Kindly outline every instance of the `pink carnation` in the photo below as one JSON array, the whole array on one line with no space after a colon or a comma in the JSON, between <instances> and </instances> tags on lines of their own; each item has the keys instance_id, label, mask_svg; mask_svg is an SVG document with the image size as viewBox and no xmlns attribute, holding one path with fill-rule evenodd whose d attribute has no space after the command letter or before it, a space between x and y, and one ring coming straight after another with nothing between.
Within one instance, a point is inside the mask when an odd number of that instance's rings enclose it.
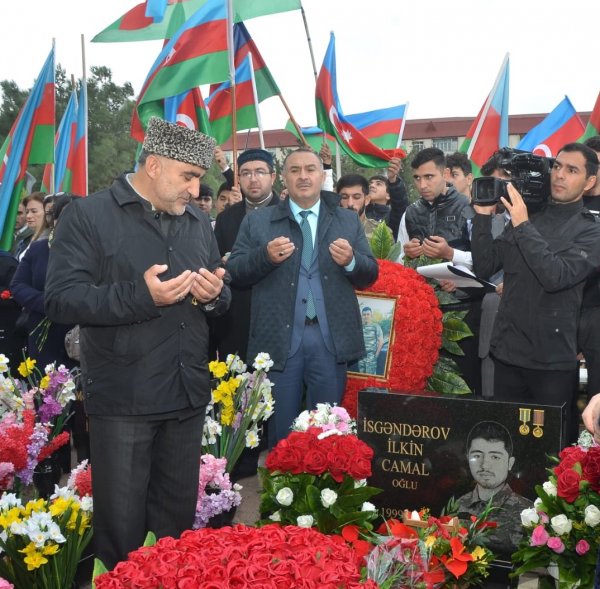
<instances>
[{"instance_id":1,"label":"pink carnation","mask_svg":"<svg viewBox=\"0 0 600 589\"><path fill-rule=\"evenodd\" d=\"M543 525L537 525L533 531L531 536L530 543L531 546L544 546L548 541L550 537Z\"/></svg>"},{"instance_id":2,"label":"pink carnation","mask_svg":"<svg viewBox=\"0 0 600 589\"><path fill-rule=\"evenodd\" d=\"M552 550L558 554L564 552L565 548L565 546L561 539L557 537L550 537L547 542L547 546Z\"/></svg>"},{"instance_id":3,"label":"pink carnation","mask_svg":"<svg viewBox=\"0 0 600 589\"><path fill-rule=\"evenodd\" d=\"M6 580L2 578L0 578L0 589L14 589L14 585L10 583Z\"/></svg>"},{"instance_id":4,"label":"pink carnation","mask_svg":"<svg viewBox=\"0 0 600 589\"><path fill-rule=\"evenodd\" d=\"M590 548L589 544L585 539L581 539L577 544L575 548L576 551L578 555L582 556L588 552Z\"/></svg>"}]
</instances>

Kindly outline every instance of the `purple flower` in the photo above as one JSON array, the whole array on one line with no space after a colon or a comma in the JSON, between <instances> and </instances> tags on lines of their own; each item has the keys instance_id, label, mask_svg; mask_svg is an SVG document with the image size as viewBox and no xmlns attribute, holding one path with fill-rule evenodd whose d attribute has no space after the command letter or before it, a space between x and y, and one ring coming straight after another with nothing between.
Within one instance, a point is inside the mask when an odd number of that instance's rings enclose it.
<instances>
[{"instance_id":1,"label":"purple flower","mask_svg":"<svg viewBox=\"0 0 600 589\"><path fill-rule=\"evenodd\" d=\"M546 545L550 537L543 525L539 525L534 528L531 537L530 542L530 546L542 546Z\"/></svg>"},{"instance_id":2,"label":"purple flower","mask_svg":"<svg viewBox=\"0 0 600 589\"><path fill-rule=\"evenodd\" d=\"M53 397L49 395L45 395L43 401L43 402L38 411L40 422L45 423L50 423L55 416L62 414L62 407Z\"/></svg>"},{"instance_id":3,"label":"purple flower","mask_svg":"<svg viewBox=\"0 0 600 589\"><path fill-rule=\"evenodd\" d=\"M547 546L552 550L558 554L564 552L565 548L565 546L561 539L557 537L550 537L547 542Z\"/></svg>"},{"instance_id":4,"label":"purple flower","mask_svg":"<svg viewBox=\"0 0 600 589\"><path fill-rule=\"evenodd\" d=\"M582 556L588 552L590 548L589 544L585 539L581 539L577 544L575 548L576 551L578 555Z\"/></svg>"},{"instance_id":5,"label":"purple flower","mask_svg":"<svg viewBox=\"0 0 600 589\"><path fill-rule=\"evenodd\" d=\"M30 485L33 479L33 472L38 463L38 454L48 441L48 433L45 427L40 424L36 424L30 439L27 452L28 452L27 465L19 471L16 474L24 485Z\"/></svg>"}]
</instances>

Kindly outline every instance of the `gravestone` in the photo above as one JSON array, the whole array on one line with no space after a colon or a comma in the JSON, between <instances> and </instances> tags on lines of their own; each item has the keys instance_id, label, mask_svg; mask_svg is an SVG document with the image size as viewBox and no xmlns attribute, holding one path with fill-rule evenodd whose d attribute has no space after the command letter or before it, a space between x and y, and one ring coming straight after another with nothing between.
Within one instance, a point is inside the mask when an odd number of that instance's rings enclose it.
<instances>
[{"instance_id":1,"label":"gravestone","mask_svg":"<svg viewBox=\"0 0 600 589\"><path fill-rule=\"evenodd\" d=\"M418 510L428 508L432 515L438 516L451 498L457 499L462 510L467 511L466 505L483 505L473 499L479 497L479 489L492 488L498 482L504 481L503 492L507 497L504 507L489 516L500 523L499 527L507 537L510 523L517 536L512 548L510 539L494 540L497 545L491 547L495 554L508 558L520 536L520 512L535 500L535 485L547 481L548 455L557 455L564 445L564 412L562 407L491 401L429 393L392 393L379 389L367 389L359 392L357 425L359 437L374 449L373 474L368 483L384 490L372 499L385 519L401 518L403 509ZM512 457L496 450L504 450L505 442L470 442L471 451L467 459L467 440L473 437L483 439L482 431L489 431L508 438L506 444L513 444ZM504 469L481 462L491 457L504 465ZM473 507L476 513L484 507ZM460 517L469 517L459 511Z\"/></svg>"}]
</instances>

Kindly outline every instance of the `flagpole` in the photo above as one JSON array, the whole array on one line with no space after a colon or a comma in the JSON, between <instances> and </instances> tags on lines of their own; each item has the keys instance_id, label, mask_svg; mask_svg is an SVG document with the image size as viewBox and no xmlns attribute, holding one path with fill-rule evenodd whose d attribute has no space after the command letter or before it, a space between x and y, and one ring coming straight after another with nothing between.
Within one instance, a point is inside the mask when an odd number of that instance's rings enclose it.
<instances>
[{"instance_id":1,"label":"flagpole","mask_svg":"<svg viewBox=\"0 0 600 589\"><path fill-rule=\"evenodd\" d=\"M85 43L84 36L82 33L81 36L82 64L82 78L81 82L82 86L81 92L85 94L85 109L84 114L85 124L84 147L85 177L85 194L80 196L86 196L89 192L88 165L88 112L87 89L86 61L85 50ZM81 108L81 103L78 108Z\"/></svg>"},{"instance_id":2,"label":"flagpole","mask_svg":"<svg viewBox=\"0 0 600 589\"><path fill-rule=\"evenodd\" d=\"M287 103L283 97L281 93L278 95L284 107L288 114L289 118L292 123L305 147L310 147L299 125L291 112Z\"/></svg>"},{"instance_id":3,"label":"flagpole","mask_svg":"<svg viewBox=\"0 0 600 589\"><path fill-rule=\"evenodd\" d=\"M234 177L234 186L238 187L237 164L237 128L236 105L236 85L235 74L234 51L233 26L233 0L227 0L227 25L228 47L229 69L229 74L231 85L232 117L232 166Z\"/></svg>"},{"instance_id":4,"label":"flagpole","mask_svg":"<svg viewBox=\"0 0 600 589\"><path fill-rule=\"evenodd\" d=\"M52 150L53 154L52 158L50 178L50 193L55 193L55 175L56 147L56 143L54 139L52 145ZM56 106L55 104L54 119L54 136L56 133ZM52 41L52 48L54 52L55 50L56 40L53 36ZM54 89L55 97L56 95L56 85Z\"/></svg>"},{"instance_id":5,"label":"flagpole","mask_svg":"<svg viewBox=\"0 0 600 589\"><path fill-rule=\"evenodd\" d=\"M404 113L396 145L396 148L400 148L402 140L405 127L407 111L409 106L409 102L406 102L404 110Z\"/></svg>"},{"instance_id":6,"label":"flagpole","mask_svg":"<svg viewBox=\"0 0 600 589\"><path fill-rule=\"evenodd\" d=\"M253 97L258 128L260 145L261 149L265 149L264 137L259 105L257 92L252 53L249 51L248 57L249 61L251 81L252 85Z\"/></svg>"}]
</instances>

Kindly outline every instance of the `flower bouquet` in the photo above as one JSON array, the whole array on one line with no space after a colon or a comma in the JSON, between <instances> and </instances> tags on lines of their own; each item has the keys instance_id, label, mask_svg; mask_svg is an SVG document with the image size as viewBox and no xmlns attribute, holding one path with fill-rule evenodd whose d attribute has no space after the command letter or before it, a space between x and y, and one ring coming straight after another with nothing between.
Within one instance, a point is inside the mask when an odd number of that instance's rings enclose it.
<instances>
[{"instance_id":1,"label":"flower bouquet","mask_svg":"<svg viewBox=\"0 0 600 589\"><path fill-rule=\"evenodd\" d=\"M20 499L13 494L3 494L0 500L0 548L4 554L0 562L0 575L17 587L38 587L46 589L64 589L72 585L80 558L92 535L92 499L88 497L81 497L68 487L55 488L55 493L47 500L42 498L30 501L23 505Z\"/></svg>"},{"instance_id":2,"label":"flower bouquet","mask_svg":"<svg viewBox=\"0 0 600 589\"><path fill-rule=\"evenodd\" d=\"M227 458L226 471L231 473L244 448L256 448L260 442L261 424L273 414L274 402L271 392L272 385L266 375L273 363L268 354L262 352L256 356L253 365L255 372L247 372L247 367L238 356L228 355L226 362L211 361L208 368L218 384L212 391L211 401L208 406L203 432L202 449L203 454L210 454L217 458Z\"/></svg>"},{"instance_id":3,"label":"flower bouquet","mask_svg":"<svg viewBox=\"0 0 600 589\"><path fill-rule=\"evenodd\" d=\"M199 479L199 488L194 525L194 529L206 527L212 517L226 512L240 505L242 497L239 491L242 489L241 485L232 483L226 469L227 462L225 458L216 458L209 454L201 455L201 465Z\"/></svg>"},{"instance_id":4,"label":"flower bouquet","mask_svg":"<svg viewBox=\"0 0 600 589\"><path fill-rule=\"evenodd\" d=\"M355 552L338 536L325 536L317 531L290 526L269 525L261 528L238 526L216 529L204 529L184 532L180 539L162 538L152 546L147 546L130 553L128 560L117 564L113 571L96 576L95 589L130 589L160 587L165 589L186 588L220 589L252 587L256 589L339 589L377 589L377 585L370 579L362 583L359 563Z\"/></svg>"},{"instance_id":5,"label":"flower bouquet","mask_svg":"<svg viewBox=\"0 0 600 589\"><path fill-rule=\"evenodd\" d=\"M587 432L583 432L576 445L563 449L554 461L558 464L550 470L549 480L536 487L537 498L533 508L522 511L521 519L527 535L512 560L518 567L514 574L519 575L530 570L546 567L552 573L556 567L561 588L580 587L584 589L593 587L598 549L600 544L600 447L594 445L593 437Z\"/></svg>"},{"instance_id":6,"label":"flower bouquet","mask_svg":"<svg viewBox=\"0 0 600 589\"><path fill-rule=\"evenodd\" d=\"M390 520L379 528L375 547L368 556L366 565L367 577L376 581L382 589L409 588L465 587L479 584L489 574L488 569L494 556L490 550L485 547L485 535L489 526L487 520L490 508L486 508L479 517L472 516L470 522L466 525L460 523L458 518L449 516L433 517L425 510L419 512L405 513L403 521Z\"/></svg>"},{"instance_id":7,"label":"flower bouquet","mask_svg":"<svg viewBox=\"0 0 600 589\"><path fill-rule=\"evenodd\" d=\"M372 521L377 518L377 509L368 500L381 490L366 485L366 478L371 476L372 449L353 434L355 426L344 408L322 404L315 411L302 414L295 420L292 433L285 439L280 441L268 455L264 467L258 468L263 487L260 509L265 518L259 523L274 521L305 527L315 527L324 533L338 533L344 526L352 524L365 532L372 529Z\"/></svg>"},{"instance_id":8,"label":"flower bouquet","mask_svg":"<svg viewBox=\"0 0 600 589\"><path fill-rule=\"evenodd\" d=\"M0 353L0 488L4 490L18 490L21 486L31 484L35 467L69 441L69 432L62 431L69 414L69 404L75 397L75 386L72 373L63 366L47 365L43 374L35 367L36 361L28 358L20 364L18 370L23 379L15 379L10 375L7 357Z\"/></svg>"}]
</instances>

